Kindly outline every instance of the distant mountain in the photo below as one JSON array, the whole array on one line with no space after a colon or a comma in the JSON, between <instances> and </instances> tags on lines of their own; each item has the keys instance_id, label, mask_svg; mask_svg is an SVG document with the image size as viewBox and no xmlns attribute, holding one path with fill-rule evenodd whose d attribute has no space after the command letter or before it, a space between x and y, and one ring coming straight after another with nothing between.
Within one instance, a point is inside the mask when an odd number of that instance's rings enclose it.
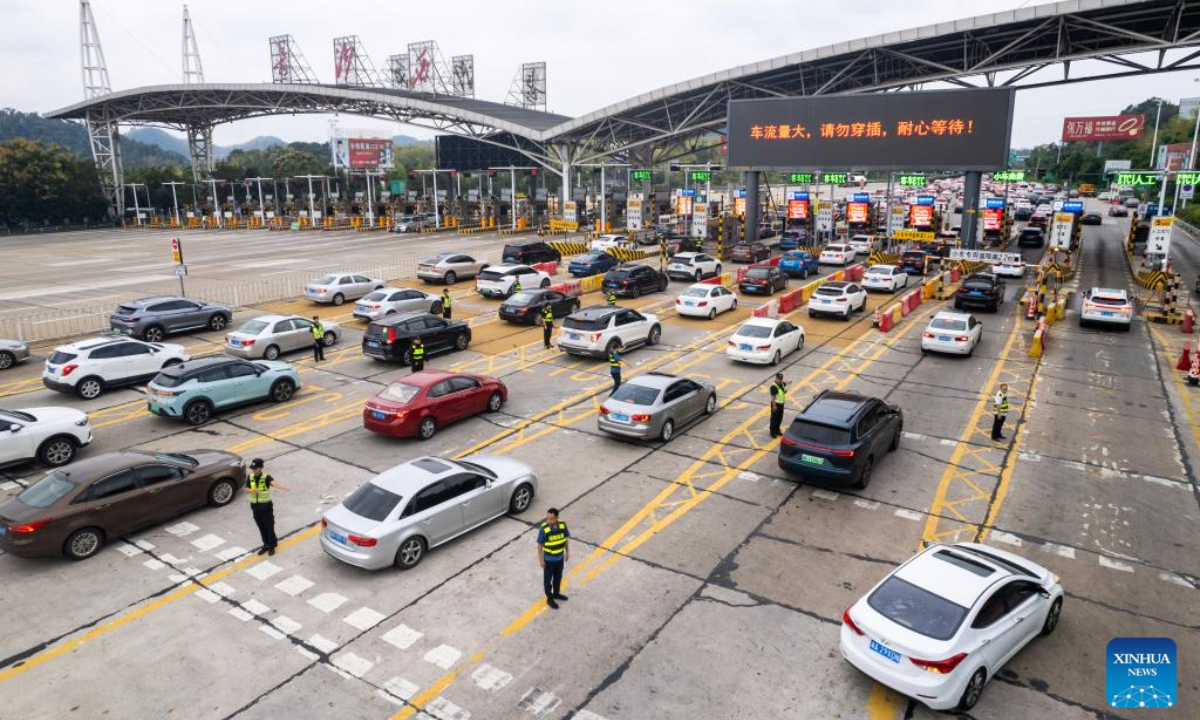
<instances>
[{"instance_id":1,"label":"distant mountain","mask_svg":"<svg viewBox=\"0 0 1200 720\"><path fill-rule=\"evenodd\" d=\"M427 139L421 139L406 135L394 135L393 139L394 145L400 146L431 144L433 140Z\"/></svg>"},{"instance_id":2,"label":"distant mountain","mask_svg":"<svg viewBox=\"0 0 1200 720\"><path fill-rule=\"evenodd\" d=\"M157 128L149 127L139 127L129 131L125 136L146 144L153 145L168 151L177 153L185 157L190 153L185 138ZM213 145L214 157L218 160L225 160L233 150L259 150L277 146L286 145L285 141L275 136L259 136L245 142L225 146L221 145Z\"/></svg>"},{"instance_id":3,"label":"distant mountain","mask_svg":"<svg viewBox=\"0 0 1200 720\"><path fill-rule=\"evenodd\" d=\"M258 136L248 141L219 148L227 154L231 151L236 150L259 150L277 146L282 146L288 143L276 136Z\"/></svg>"},{"instance_id":4,"label":"distant mountain","mask_svg":"<svg viewBox=\"0 0 1200 720\"><path fill-rule=\"evenodd\" d=\"M0 110L0 141L19 138L59 144L80 157L91 158L91 153L86 128L80 123L44 118L36 113L25 113L9 108ZM184 166L188 165L186 142L181 140L183 146L182 153L158 145L141 142L136 138L126 135L122 137L122 155L125 164L130 167L171 165Z\"/></svg>"}]
</instances>

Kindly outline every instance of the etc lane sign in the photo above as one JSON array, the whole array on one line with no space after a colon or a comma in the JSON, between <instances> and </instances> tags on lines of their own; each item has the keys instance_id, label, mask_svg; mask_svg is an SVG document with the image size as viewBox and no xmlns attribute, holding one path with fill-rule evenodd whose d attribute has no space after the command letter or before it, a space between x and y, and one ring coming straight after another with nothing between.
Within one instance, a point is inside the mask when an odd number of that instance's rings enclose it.
<instances>
[{"instance_id":1,"label":"etc lane sign","mask_svg":"<svg viewBox=\"0 0 1200 720\"><path fill-rule=\"evenodd\" d=\"M1157 216L1152 218L1150 230L1147 239L1146 254L1151 254L1167 256L1170 250L1172 231L1175 218L1171 216Z\"/></svg>"}]
</instances>

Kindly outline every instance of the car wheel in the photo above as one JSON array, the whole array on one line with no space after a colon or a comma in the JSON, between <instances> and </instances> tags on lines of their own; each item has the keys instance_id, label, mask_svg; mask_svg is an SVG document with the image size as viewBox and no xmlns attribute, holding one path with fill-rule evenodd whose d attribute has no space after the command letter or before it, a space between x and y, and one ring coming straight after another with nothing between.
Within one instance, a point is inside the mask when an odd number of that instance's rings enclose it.
<instances>
[{"instance_id":1,"label":"car wheel","mask_svg":"<svg viewBox=\"0 0 1200 720\"><path fill-rule=\"evenodd\" d=\"M4 351L0 351L0 370L4 370L12 367L15 363L15 357L12 353Z\"/></svg>"},{"instance_id":2,"label":"car wheel","mask_svg":"<svg viewBox=\"0 0 1200 720\"><path fill-rule=\"evenodd\" d=\"M503 404L503 398L499 392L493 392L489 397L487 404L487 410L490 412L498 412L501 408Z\"/></svg>"},{"instance_id":3,"label":"car wheel","mask_svg":"<svg viewBox=\"0 0 1200 720\"><path fill-rule=\"evenodd\" d=\"M429 310L430 314L436 315L440 315L443 309L443 305L441 301L434 301L431 305Z\"/></svg>"},{"instance_id":4,"label":"car wheel","mask_svg":"<svg viewBox=\"0 0 1200 720\"><path fill-rule=\"evenodd\" d=\"M449 271L444 275L444 280L445 284L450 285L454 284L457 279L457 274L453 271Z\"/></svg>"},{"instance_id":5,"label":"car wheel","mask_svg":"<svg viewBox=\"0 0 1200 720\"><path fill-rule=\"evenodd\" d=\"M455 344L456 350L461 351L465 350L469 346L469 341L468 337L465 333L461 333L456 337Z\"/></svg>"},{"instance_id":6,"label":"car wheel","mask_svg":"<svg viewBox=\"0 0 1200 720\"><path fill-rule=\"evenodd\" d=\"M224 329L228 323L228 319L222 314L215 314L210 319L208 325L209 329L213 331L219 331Z\"/></svg>"},{"instance_id":7,"label":"car wheel","mask_svg":"<svg viewBox=\"0 0 1200 720\"><path fill-rule=\"evenodd\" d=\"M898 427L892 440L889 446L889 451L895 451L899 448L901 436L903 431L903 427L902 422Z\"/></svg>"},{"instance_id":8,"label":"car wheel","mask_svg":"<svg viewBox=\"0 0 1200 720\"><path fill-rule=\"evenodd\" d=\"M100 396L104 389L104 383L100 378L92 376L82 379L76 386L75 390L77 395L84 400L89 400L94 399Z\"/></svg>"},{"instance_id":9,"label":"car wheel","mask_svg":"<svg viewBox=\"0 0 1200 720\"><path fill-rule=\"evenodd\" d=\"M281 403L286 402L292 398L295 392L295 385L290 379L279 379L271 386L269 395L271 400L277 403Z\"/></svg>"},{"instance_id":10,"label":"car wheel","mask_svg":"<svg viewBox=\"0 0 1200 720\"><path fill-rule=\"evenodd\" d=\"M322 345L326 347L330 347L334 345L337 341L337 337L336 333L326 332L322 340Z\"/></svg>"},{"instance_id":11,"label":"car wheel","mask_svg":"<svg viewBox=\"0 0 1200 720\"><path fill-rule=\"evenodd\" d=\"M672 420L669 419L665 421L660 432L659 438L661 442L665 443L670 441L674 433L674 425Z\"/></svg>"},{"instance_id":12,"label":"car wheel","mask_svg":"<svg viewBox=\"0 0 1200 720\"><path fill-rule=\"evenodd\" d=\"M640 286L635 285L632 289L630 294L633 299L639 298L641 294Z\"/></svg>"},{"instance_id":13,"label":"car wheel","mask_svg":"<svg viewBox=\"0 0 1200 720\"><path fill-rule=\"evenodd\" d=\"M77 448L77 444L70 436L57 436L49 439L42 443L37 452L38 460L44 465L50 467L58 467L70 463L74 458Z\"/></svg>"},{"instance_id":14,"label":"car wheel","mask_svg":"<svg viewBox=\"0 0 1200 720\"><path fill-rule=\"evenodd\" d=\"M264 359L272 361L277 360L280 354L280 349L278 346L271 344L264 351Z\"/></svg>"},{"instance_id":15,"label":"car wheel","mask_svg":"<svg viewBox=\"0 0 1200 720\"><path fill-rule=\"evenodd\" d=\"M237 488L234 481L230 478L221 478L210 485L207 495L207 500L209 505L215 507L222 507L229 504L237 494Z\"/></svg>"},{"instance_id":16,"label":"car wheel","mask_svg":"<svg viewBox=\"0 0 1200 720\"><path fill-rule=\"evenodd\" d=\"M416 567L422 561L426 548L426 543L421 537L411 537L404 541L398 550L395 561L395 565L402 570L409 570Z\"/></svg>"},{"instance_id":17,"label":"car wheel","mask_svg":"<svg viewBox=\"0 0 1200 720\"><path fill-rule=\"evenodd\" d=\"M165 336L163 328L156 325L152 325L143 330L142 335L142 341L155 343L163 340Z\"/></svg>"},{"instance_id":18,"label":"car wheel","mask_svg":"<svg viewBox=\"0 0 1200 720\"><path fill-rule=\"evenodd\" d=\"M958 710L966 712L971 710L977 703L982 693L986 680L986 673L984 669L980 667L971 678L967 685L959 702Z\"/></svg>"},{"instance_id":19,"label":"car wheel","mask_svg":"<svg viewBox=\"0 0 1200 720\"><path fill-rule=\"evenodd\" d=\"M715 268L715 276L720 276L722 273L722 267L719 263Z\"/></svg>"},{"instance_id":20,"label":"car wheel","mask_svg":"<svg viewBox=\"0 0 1200 720\"><path fill-rule=\"evenodd\" d=\"M336 306L340 306L345 303L345 298L342 293L336 293L332 300L332 304Z\"/></svg>"},{"instance_id":21,"label":"car wheel","mask_svg":"<svg viewBox=\"0 0 1200 720\"><path fill-rule=\"evenodd\" d=\"M717 405L717 399L715 394L710 394L706 402L705 411L704 411L706 415L711 415L716 411Z\"/></svg>"},{"instance_id":22,"label":"car wheel","mask_svg":"<svg viewBox=\"0 0 1200 720\"><path fill-rule=\"evenodd\" d=\"M63 552L69 558L76 561L86 560L99 552L104 543L104 534L100 529L92 527L77 529L69 535L64 543Z\"/></svg>"},{"instance_id":23,"label":"car wheel","mask_svg":"<svg viewBox=\"0 0 1200 720\"><path fill-rule=\"evenodd\" d=\"M711 308L708 315L708 319L711 320L715 319L717 313L715 307Z\"/></svg>"},{"instance_id":24,"label":"car wheel","mask_svg":"<svg viewBox=\"0 0 1200 720\"><path fill-rule=\"evenodd\" d=\"M855 483L854 487L858 489L865 489L869 486L874 462L872 457L868 457L864 466L861 474Z\"/></svg>"},{"instance_id":25,"label":"car wheel","mask_svg":"<svg viewBox=\"0 0 1200 720\"><path fill-rule=\"evenodd\" d=\"M540 282L540 287L544 289L550 287L551 283L551 282L549 278L545 278Z\"/></svg>"},{"instance_id":26,"label":"car wheel","mask_svg":"<svg viewBox=\"0 0 1200 720\"><path fill-rule=\"evenodd\" d=\"M511 499L509 511L513 514L519 514L528 509L532 502L534 495L534 491L532 486L528 484L522 484L515 490Z\"/></svg>"},{"instance_id":27,"label":"car wheel","mask_svg":"<svg viewBox=\"0 0 1200 720\"><path fill-rule=\"evenodd\" d=\"M212 404L206 400L196 400L186 406L184 413L184 418L187 423L194 426L201 425L211 419L213 410Z\"/></svg>"},{"instance_id":28,"label":"car wheel","mask_svg":"<svg viewBox=\"0 0 1200 720\"><path fill-rule=\"evenodd\" d=\"M698 283L703 279L703 275L701 271L697 270L694 275L694 282Z\"/></svg>"},{"instance_id":29,"label":"car wheel","mask_svg":"<svg viewBox=\"0 0 1200 720\"><path fill-rule=\"evenodd\" d=\"M661 337L661 328L658 324L651 328L647 338L647 345L654 346L652 345L657 345Z\"/></svg>"},{"instance_id":30,"label":"car wheel","mask_svg":"<svg viewBox=\"0 0 1200 720\"><path fill-rule=\"evenodd\" d=\"M1046 636L1052 634L1056 628L1061 616L1061 610L1063 602L1061 597L1054 601L1049 610L1040 633L1041 635Z\"/></svg>"},{"instance_id":31,"label":"car wheel","mask_svg":"<svg viewBox=\"0 0 1200 720\"><path fill-rule=\"evenodd\" d=\"M421 440L428 440L433 437L437 430L437 420L432 416L426 416L420 423L418 427L418 438Z\"/></svg>"},{"instance_id":32,"label":"car wheel","mask_svg":"<svg viewBox=\"0 0 1200 720\"><path fill-rule=\"evenodd\" d=\"M404 354L401 359L401 364L408 366L412 366L412 352L410 347Z\"/></svg>"}]
</instances>

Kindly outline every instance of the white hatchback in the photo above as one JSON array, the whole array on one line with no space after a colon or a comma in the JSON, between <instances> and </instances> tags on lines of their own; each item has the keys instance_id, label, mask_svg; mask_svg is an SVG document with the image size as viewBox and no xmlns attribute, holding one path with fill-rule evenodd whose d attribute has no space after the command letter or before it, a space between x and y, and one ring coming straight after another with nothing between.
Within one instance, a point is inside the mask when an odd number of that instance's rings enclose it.
<instances>
[{"instance_id":1,"label":"white hatchback","mask_svg":"<svg viewBox=\"0 0 1200 720\"><path fill-rule=\"evenodd\" d=\"M935 352L970 356L982 338L982 324L971 313L937 312L922 335L921 347L922 353Z\"/></svg>"},{"instance_id":2,"label":"white hatchback","mask_svg":"<svg viewBox=\"0 0 1200 720\"><path fill-rule=\"evenodd\" d=\"M880 291L893 292L907 286L908 282L908 274L904 272L894 265L875 265L868 269L863 276L863 288L868 291Z\"/></svg>"},{"instance_id":3,"label":"white hatchback","mask_svg":"<svg viewBox=\"0 0 1200 720\"><path fill-rule=\"evenodd\" d=\"M856 254L865 255L869 255L872 250L875 249L875 240L872 236L864 234L859 234L851 237L848 243L855 250Z\"/></svg>"},{"instance_id":4,"label":"white hatchback","mask_svg":"<svg viewBox=\"0 0 1200 720\"><path fill-rule=\"evenodd\" d=\"M840 244L832 244L826 246L821 252L818 259L819 264L823 264L840 265L844 266L853 262L856 256L856 251L852 246Z\"/></svg>"},{"instance_id":5,"label":"white hatchback","mask_svg":"<svg viewBox=\"0 0 1200 720\"><path fill-rule=\"evenodd\" d=\"M717 314L728 311L735 310L737 306L737 297L728 289L720 285L704 283L697 283L686 289L676 300L676 313L682 316L714 318Z\"/></svg>"},{"instance_id":6,"label":"white hatchback","mask_svg":"<svg viewBox=\"0 0 1200 720\"><path fill-rule=\"evenodd\" d=\"M1081 326L1091 323L1114 324L1128 330L1132 322L1133 306L1127 292L1123 289L1101 288L1092 288L1083 295L1080 319Z\"/></svg>"},{"instance_id":7,"label":"white hatchback","mask_svg":"<svg viewBox=\"0 0 1200 720\"><path fill-rule=\"evenodd\" d=\"M786 320L766 318L751 318L733 334L727 342L726 355L732 360L755 364L778 364L783 357L804 347L805 335L804 329Z\"/></svg>"},{"instance_id":8,"label":"white hatchback","mask_svg":"<svg viewBox=\"0 0 1200 720\"><path fill-rule=\"evenodd\" d=\"M961 543L949 546L933 544L893 571L843 613L839 647L844 659L871 678L936 710L957 708L968 712L978 701L986 683L998 674L1006 662L1036 636L1052 634L1059 621L1065 592L1053 572L1027 559L983 544Z\"/></svg>"}]
</instances>

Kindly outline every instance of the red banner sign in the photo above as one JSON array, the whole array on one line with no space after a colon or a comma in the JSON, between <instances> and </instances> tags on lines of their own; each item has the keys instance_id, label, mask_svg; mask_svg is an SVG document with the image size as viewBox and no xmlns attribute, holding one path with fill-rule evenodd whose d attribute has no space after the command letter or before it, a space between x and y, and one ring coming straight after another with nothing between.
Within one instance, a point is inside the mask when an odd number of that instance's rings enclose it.
<instances>
[{"instance_id":1,"label":"red banner sign","mask_svg":"<svg viewBox=\"0 0 1200 720\"><path fill-rule=\"evenodd\" d=\"M914 204L909 206L910 214L910 218L909 223L912 228L925 229L932 227L933 223L934 207L929 205L918 205Z\"/></svg>"},{"instance_id":2,"label":"red banner sign","mask_svg":"<svg viewBox=\"0 0 1200 720\"><path fill-rule=\"evenodd\" d=\"M1001 231L1003 223L1003 210L996 208L984 208L984 231Z\"/></svg>"},{"instance_id":3,"label":"red banner sign","mask_svg":"<svg viewBox=\"0 0 1200 720\"><path fill-rule=\"evenodd\" d=\"M1145 130L1145 116L1140 115L1129 115L1082 117L1064 117L1062 141L1085 141L1128 140L1142 137Z\"/></svg>"},{"instance_id":4,"label":"red banner sign","mask_svg":"<svg viewBox=\"0 0 1200 720\"><path fill-rule=\"evenodd\" d=\"M793 220L808 220L808 201L801 199L792 199L788 201L787 214L788 219Z\"/></svg>"},{"instance_id":5,"label":"red banner sign","mask_svg":"<svg viewBox=\"0 0 1200 720\"><path fill-rule=\"evenodd\" d=\"M869 221L869 203L847 202L847 213L846 211L847 222L851 224L867 224Z\"/></svg>"}]
</instances>

